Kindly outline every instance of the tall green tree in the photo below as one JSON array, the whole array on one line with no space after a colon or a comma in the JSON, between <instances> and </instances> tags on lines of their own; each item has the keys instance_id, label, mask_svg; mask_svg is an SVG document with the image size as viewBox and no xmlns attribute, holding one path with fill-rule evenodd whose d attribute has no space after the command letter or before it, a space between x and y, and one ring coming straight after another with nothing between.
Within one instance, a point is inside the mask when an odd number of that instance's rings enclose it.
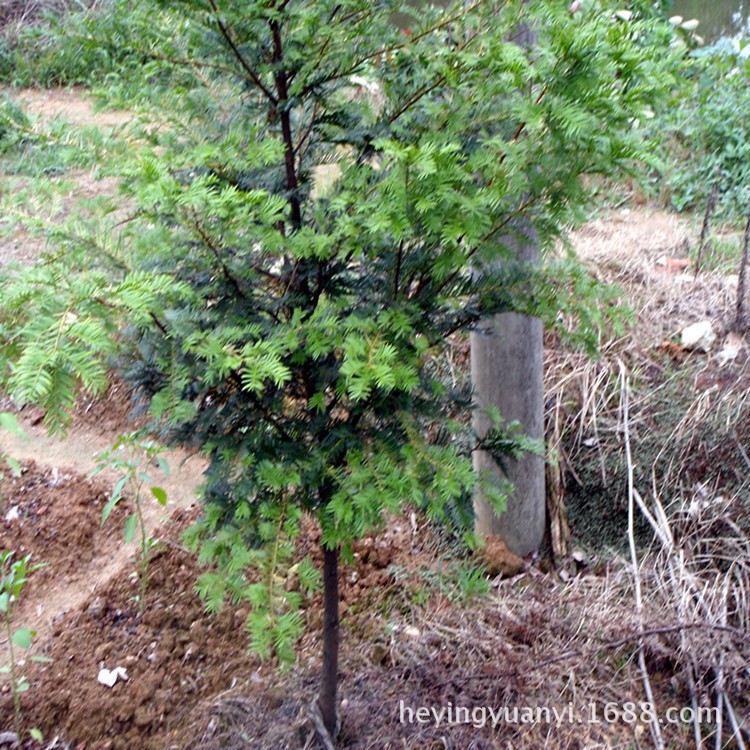
<instances>
[{"instance_id":1,"label":"tall green tree","mask_svg":"<svg viewBox=\"0 0 750 750\"><path fill-rule=\"evenodd\" d=\"M218 571L200 581L210 606L245 598L253 604L248 626L253 645L262 655L288 657L303 624L298 609L302 597L284 584L302 514L312 514L322 529L324 607L322 677L314 712L321 735L337 731L338 581L340 558L357 539L409 504L442 518L470 497L478 479L470 457L475 448L515 454L526 446L499 423L479 441L467 425L472 394L453 390L440 376L439 359L451 334L470 331L482 318L503 311L532 313L554 324L561 308L590 322L591 279L569 263L537 270L513 261L513 236L533 229L543 249L550 246L588 199L580 176L591 172L613 174L645 154L634 124L663 82L663 66L639 39L654 27L595 1L573 17L559 1L484 0L413 14L406 2L361 0L138 0L125 3L136 52L152 62L144 69L144 86L166 80L159 102L162 124L128 167L125 182L138 209L115 240L84 242L71 234L65 248L5 282L2 298L6 382L17 397L44 405L50 425L64 423L77 385L101 388L115 351L121 368L147 398L153 419L176 441L199 445L210 459L205 488L205 520L193 538ZM529 51L513 35L529 23L538 31L538 46ZM305 560L297 567L304 590L317 582L314 567ZM490 480L483 494L502 510L504 486ZM392 22L396 12L413 16L406 33Z\"/></svg>"}]
</instances>

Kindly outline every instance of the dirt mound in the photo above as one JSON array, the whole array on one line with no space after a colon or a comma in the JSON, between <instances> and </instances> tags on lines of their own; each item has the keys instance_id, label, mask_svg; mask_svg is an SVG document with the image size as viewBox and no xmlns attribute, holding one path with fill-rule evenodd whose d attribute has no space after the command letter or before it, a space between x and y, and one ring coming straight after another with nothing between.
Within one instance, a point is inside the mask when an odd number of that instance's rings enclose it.
<instances>
[{"instance_id":1,"label":"dirt mound","mask_svg":"<svg viewBox=\"0 0 750 750\"><path fill-rule=\"evenodd\" d=\"M31 553L33 563L43 563L47 566L34 573L28 586L27 593L54 580L71 580L79 576L91 562L119 544L124 508L117 508L111 522L102 528L101 521L102 509L108 498L109 490L104 484L95 482L69 470L38 466L34 461L23 465L20 476L13 476L7 472L0 488L4 517L0 522L0 549L15 550L19 556Z\"/></svg>"},{"instance_id":2,"label":"dirt mound","mask_svg":"<svg viewBox=\"0 0 750 750\"><path fill-rule=\"evenodd\" d=\"M116 373L112 372L109 376L109 386L106 392L97 396L82 394L77 399L73 416L76 429L88 429L96 432L101 435L110 437L113 442L117 435L139 429L144 426L144 419L137 420L133 417L133 410L136 405L128 387Z\"/></svg>"},{"instance_id":3,"label":"dirt mound","mask_svg":"<svg viewBox=\"0 0 750 750\"><path fill-rule=\"evenodd\" d=\"M248 652L247 609L228 607L218 615L208 614L194 588L200 571L196 557L181 546L182 531L197 518L199 508L176 510L168 524L159 530L160 540L151 555L145 614L139 617L133 563L121 563L119 572L99 584L78 605L55 617L46 637L39 638L34 651L54 659L52 663L36 665L29 669L31 688L22 698L25 725L38 727L48 740L53 737L88 750L187 748L198 746L191 734L200 725L200 719L214 709L225 711L224 696L241 694L240 707L250 698L276 710L294 705L296 711L315 694L319 653L318 634L322 616L322 593L315 594L304 612L308 628L300 649L301 659L294 671L278 671L275 665L262 665ZM344 681L357 680L359 666L389 671L392 651L383 634L385 620L376 611L396 613L419 596L426 579L418 572L431 565L433 576L446 575L444 586L435 589L436 605L447 606L450 583L439 559L445 554L431 527L413 517L393 518L382 535L368 537L355 544L352 562L341 569L342 613L351 663L344 673ZM30 550L54 564L33 574L31 586L53 590L76 574L77 565L85 570L87 560L104 560L121 541L121 519L99 529L100 509L108 493L95 483L76 475L60 474L64 481L53 487L51 471L30 466L9 488L8 501L18 504L26 535L2 537L2 544ZM308 518L298 543L297 558L307 554L320 563L320 530ZM96 680L100 669L126 668L128 679L108 688ZM11 726L12 702L7 690L0 698L0 730ZM255 717L246 731L264 734L269 728L263 718L268 712ZM33 612L25 612L16 624L34 626ZM67 537L70 543L57 548L48 541ZM100 539L109 530L116 538ZM359 722L357 709L350 721Z\"/></svg>"}]
</instances>

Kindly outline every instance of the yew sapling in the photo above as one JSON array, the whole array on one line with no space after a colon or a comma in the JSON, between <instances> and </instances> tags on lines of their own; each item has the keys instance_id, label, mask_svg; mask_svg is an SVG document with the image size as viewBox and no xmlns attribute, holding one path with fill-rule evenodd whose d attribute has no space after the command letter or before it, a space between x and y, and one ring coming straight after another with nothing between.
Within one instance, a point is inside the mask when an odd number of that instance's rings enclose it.
<instances>
[{"instance_id":1,"label":"yew sapling","mask_svg":"<svg viewBox=\"0 0 750 750\"><path fill-rule=\"evenodd\" d=\"M200 447L210 461L203 493L206 515L189 537L213 569L198 584L212 608L248 599L250 640L262 655L289 657L306 621L298 609L316 578L312 562L295 560L294 540L306 515L319 526L324 596L322 683L311 714L324 745L336 734L339 636L338 583L340 560L365 533L375 533L408 505L440 519L468 501L479 481L499 512L506 494L471 468L472 449L514 450L502 424L481 441L468 428L472 393L444 382L439 364L452 334L469 332L488 316L505 310L533 314L554 326L576 318L590 339L596 337L597 285L573 263L529 267L514 257L517 237L535 236L545 253L588 203L585 173L614 174L649 155L636 127L669 79L669 53L659 21L595 0L573 15L559 0L462 0L444 9L370 0L159 0L142 0L127 4L150 74L180 82L159 100L161 127L145 135L125 170L134 212L105 249L96 241L67 244L63 262L20 272L3 295L3 310L14 326L9 385L15 393L59 410L74 383L93 384L111 363L108 330L117 338L119 370L150 406L155 428L174 442ZM393 23L397 12L412 18L408 35ZM535 46L519 43L519 30L534 28ZM288 585L293 564L301 586Z\"/></svg>"}]
</instances>

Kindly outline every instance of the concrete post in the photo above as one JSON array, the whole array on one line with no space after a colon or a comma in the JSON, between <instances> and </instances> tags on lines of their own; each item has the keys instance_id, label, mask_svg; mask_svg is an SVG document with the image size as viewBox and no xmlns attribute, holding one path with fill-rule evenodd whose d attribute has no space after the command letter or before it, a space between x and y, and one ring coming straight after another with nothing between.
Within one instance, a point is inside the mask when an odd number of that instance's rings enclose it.
<instances>
[{"instance_id":1,"label":"concrete post","mask_svg":"<svg viewBox=\"0 0 750 750\"><path fill-rule=\"evenodd\" d=\"M479 436L483 436L492 425L483 408L490 405L495 407L506 422L519 421L528 436L536 440L544 441L543 328L540 319L514 313L503 313L481 323L471 337L471 371L475 402L473 425ZM513 553L523 556L541 546L545 530L545 466L543 457L529 454L516 461L509 458L504 462L505 473L486 451L477 450L472 457L476 471L490 471L494 476L507 478L515 487L505 512L498 516L479 494L475 499L475 530L480 536L499 535ZM506 240L506 245L517 247L517 258L523 263L538 263L538 252L533 237L527 240L512 238Z\"/></svg>"}]
</instances>

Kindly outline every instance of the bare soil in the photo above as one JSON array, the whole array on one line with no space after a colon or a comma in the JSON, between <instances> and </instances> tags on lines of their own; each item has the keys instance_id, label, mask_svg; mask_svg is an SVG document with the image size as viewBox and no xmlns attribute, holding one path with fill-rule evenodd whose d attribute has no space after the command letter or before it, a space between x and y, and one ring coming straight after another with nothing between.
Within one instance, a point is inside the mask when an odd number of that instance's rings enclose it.
<instances>
[{"instance_id":1,"label":"bare soil","mask_svg":"<svg viewBox=\"0 0 750 750\"><path fill-rule=\"evenodd\" d=\"M104 129L121 127L132 121L133 113L125 111L101 110L96 108L96 102L81 89L69 88L48 90L42 89L30 89L20 90L0 86L0 96L7 96L18 102L35 117L45 120L60 118L71 124Z\"/></svg>"}]
</instances>

